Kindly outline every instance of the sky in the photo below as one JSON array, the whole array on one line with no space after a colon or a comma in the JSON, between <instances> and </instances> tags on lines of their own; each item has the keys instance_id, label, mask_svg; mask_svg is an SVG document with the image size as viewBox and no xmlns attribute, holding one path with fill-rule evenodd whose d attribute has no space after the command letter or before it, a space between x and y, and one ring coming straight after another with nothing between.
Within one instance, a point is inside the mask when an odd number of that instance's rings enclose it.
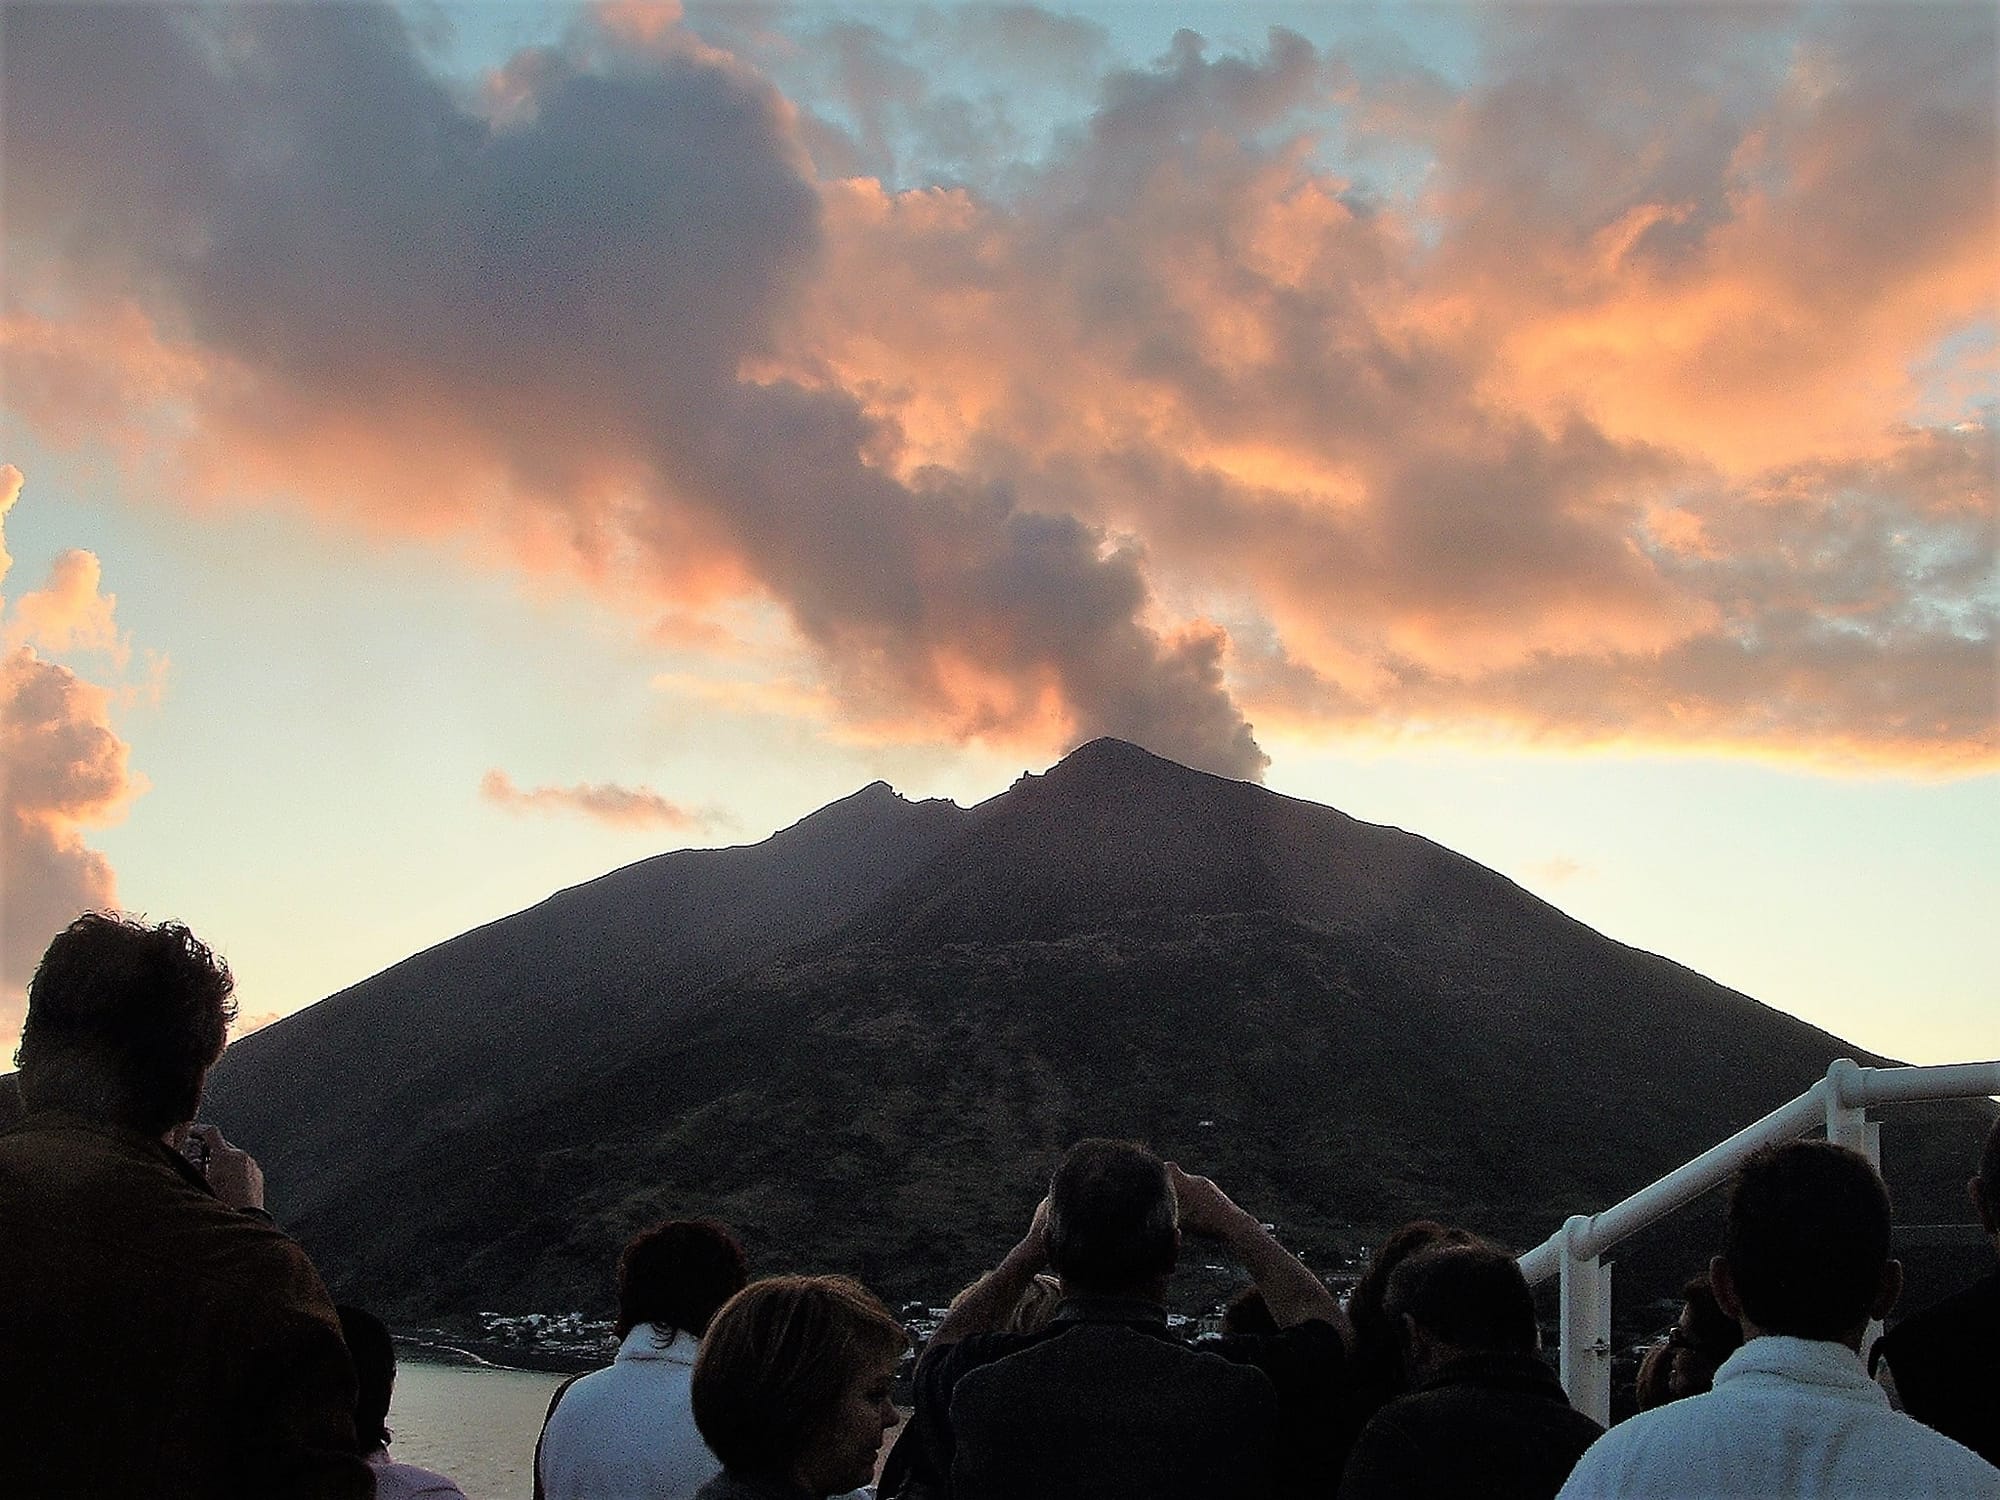
<instances>
[{"instance_id":1,"label":"sky","mask_svg":"<svg viewBox=\"0 0 2000 1500\"><path fill-rule=\"evenodd\" d=\"M105 905L188 922L232 962L245 1032L550 892L663 850L752 842L872 780L970 805L1099 734L1422 834L1485 863L1610 936L1668 956L1874 1051L1922 1063L2000 1056L1991 938L2000 901L2000 600L1995 493L2000 372L1996 9L1986 4L1171 5L28 5L0 11L0 1058L10 1057L36 957L76 911Z\"/></svg>"}]
</instances>

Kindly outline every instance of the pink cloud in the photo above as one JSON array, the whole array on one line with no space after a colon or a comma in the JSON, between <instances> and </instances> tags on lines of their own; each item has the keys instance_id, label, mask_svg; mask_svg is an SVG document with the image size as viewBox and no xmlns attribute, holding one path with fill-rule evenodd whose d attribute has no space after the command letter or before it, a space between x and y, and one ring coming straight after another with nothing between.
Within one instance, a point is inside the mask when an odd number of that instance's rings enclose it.
<instances>
[{"instance_id":1,"label":"pink cloud","mask_svg":"<svg viewBox=\"0 0 2000 1500\"><path fill-rule=\"evenodd\" d=\"M668 800L646 786L634 788L607 783L586 783L567 786L546 785L528 788L519 788L506 773L496 768L485 773L480 784L480 796L495 805L516 812L577 812L616 827L663 827L679 831L704 830L728 819L720 812L695 810Z\"/></svg>"},{"instance_id":2,"label":"pink cloud","mask_svg":"<svg viewBox=\"0 0 2000 1500\"><path fill-rule=\"evenodd\" d=\"M19 647L0 657L0 765L6 772L0 796L0 860L5 869L5 900L0 922L5 951L0 951L0 983L24 985L48 940L82 910L116 905L116 880L107 859L83 843L83 828L116 820L145 784L128 767L128 748L109 725L107 694L59 665L41 660L31 648Z\"/></svg>"},{"instance_id":3,"label":"pink cloud","mask_svg":"<svg viewBox=\"0 0 2000 1500\"><path fill-rule=\"evenodd\" d=\"M1318 732L1433 731L1573 743L1638 743L1937 771L1992 764L1994 712L1973 665L1994 648L1994 611L1977 563L1994 514L1992 429L1912 372L1990 315L1996 167L1991 11L1488 11L1477 72L1455 83L1395 54L1328 56L1282 29L1251 51L1216 50L1187 32L1152 66L1106 66L1101 35L1018 17L979 42L1004 61L1041 47L1096 75L1094 107L1031 166L964 144L983 106L951 95L880 27L828 26L821 60L847 123L835 125L663 9L606 6L562 45L520 55L489 79L484 105L433 72L390 9L291 7L213 15L51 8L10 25L7 220L28 308L10 310L3 353L25 417L53 436L101 425L156 444L163 412L188 496L290 494L371 527L481 537L517 565L569 572L681 645L733 649L701 624L733 601L778 605L850 733L1042 743L1115 733L1230 775L1263 767L1250 716ZM892 190L870 172L957 151L968 167L950 183ZM774 50L769 17L712 27Z\"/></svg>"},{"instance_id":4,"label":"pink cloud","mask_svg":"<svg viewBox=\"0 0 2000 1500\"><path fill-rule=\"evenodd\" d=\"M119 820L146 784L129 766L129 748L110 723L114 690L86 680L68 667L45 658L36 647L85 647L124 656L108 596L99 595L96 558L74 550L59 557L50 586L8 602L0 623L0 827L0 994L24 987L47 941L82 910L117 904L116 878L108 861L84 842L84 830ZM22 493L21 471L10 465L0 469L0 523ZM0 583L11 562L0 539Z\"/></svg>"},{"instance_id":5,"label":"pink cloud","mask_svg":"<svg viewBox=\"0 0 2000 1500\"><path fill-rule=\"evenodd\" d=\"M1557 855L1528 865L1528 874L1554 885L1564 884L1596 873L1590 867L1567 856Z\"/></svg>"},{"instance_id":6,"label":"pink cloud","mask_svg":"<svg viewBox=\"0 0 2000 1500\"><path fill-rule=\"evenodd\" d=\"M282 1019L279 1013L273 1011L247 1015L239 1014L231 1029L230 1042L238 1041Z\"/></svg>"},{"instance_id":7,"label":"pink cloud","mask_svg":"<svg viewBox=\"0 0 2000 1500\"><path fill-rule=\"evenodd\" d=\"M10 645L32 643L51 653L80 650L106 653L121 670L131 655L129 643L120 636L115 623L116 596L100 592L102 566L94 553L70 548L55 558L48 582L40 589L22 595L13 601L5 636Z\"/></svg>"}]
</instances>

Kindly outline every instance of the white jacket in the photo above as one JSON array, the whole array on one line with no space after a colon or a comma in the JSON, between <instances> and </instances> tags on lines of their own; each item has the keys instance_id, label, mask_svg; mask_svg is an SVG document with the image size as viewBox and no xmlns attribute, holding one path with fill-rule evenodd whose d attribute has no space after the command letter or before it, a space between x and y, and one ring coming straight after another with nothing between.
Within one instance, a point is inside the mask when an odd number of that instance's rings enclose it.
<instances>
[{"instance_id":1,"label":"white jacket","mask_svg":"<svg viewBox=\"0 0 2000 1500\"><path fill-rule=\"evenodd\" d=\"M543 1433L539 1463L546 1500L687 1500L721 1469L694 1426L689 1397L691 1372L699 1346L695 1338L683 1332L666 1341L655 1324L641 1324L626 1335L612 1365L578 1379L564 1393Z\"/></svg>"},{"instance_id":2,"label":"white jacket","mask_svg":"<svg viewBox=\"0 0 2000 1500\"><path fill-rule=\"evenodd\" d=\"M2000 1471L1960 1445L1890 1408L1887 1396L1868 1376L1858 1354L1839 1343L1765 1335L1747 1342L1718 1369L1712 1391L1638 1414L1608 1431L1580 1459L1557 1500L1594 1500L1598 1497L1741 1497L1745 1500L1873 1500L1877 1497L2000 1500Z\"/></svg>"}]
</instances>

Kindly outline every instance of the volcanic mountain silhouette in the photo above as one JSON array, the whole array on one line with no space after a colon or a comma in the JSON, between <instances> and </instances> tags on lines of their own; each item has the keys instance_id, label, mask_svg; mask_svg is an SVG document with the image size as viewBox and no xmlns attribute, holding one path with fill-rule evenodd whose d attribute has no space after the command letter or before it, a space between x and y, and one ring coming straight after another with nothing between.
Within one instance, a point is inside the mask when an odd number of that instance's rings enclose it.
<instances>
[{"instance_id":1,"label":"volcanic mountain silhouette","mask_svg":"<svg viewBox=\"0 0 2000 1500\"><path fill-rule=\"evenodd\" d=\"M204 1113L265 1161L276 1211L312 1251L332 1287L407 1320L455 1311L602 1308L617 1247L633 1229L664 1215L713 1214L739 1228L759 1269L847 1269L891 1296L939 1299L995 1259L1021 1228L1059 1149L1085 1134L1133 1136L1221 1181L1321 1264L1422 1213L1451 1219L1520 1246L1542 1238L1569 1213L1604 1206L1795 1094L1840 1054L1880 1060L1669 961L1606 939L1495 873L1421 837L1185 767L1105 738L975 808L906 800L880 781L752 847L672 853L630 866L428 950L228 1049ZM1952 1202L1986 1125L1971 1105L1899 1112L1886 1164L1904 1207Z\"/></svg>"}]
</instances>

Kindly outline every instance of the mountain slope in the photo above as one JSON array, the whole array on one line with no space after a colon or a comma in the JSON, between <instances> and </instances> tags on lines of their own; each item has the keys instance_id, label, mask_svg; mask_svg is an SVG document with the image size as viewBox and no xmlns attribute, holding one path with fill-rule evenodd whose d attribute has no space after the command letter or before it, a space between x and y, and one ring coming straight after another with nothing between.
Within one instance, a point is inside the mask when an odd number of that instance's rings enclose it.
<instances>
[{"instance_id":1,"label":"mountain slope","mask_svg":"<svg viewBox=\"0 0 2000 1500\"><path fill-rule=\"evenodd\" d=\"M966 815L949 801L909 802L879 781L752 847L675 852L626 867L430 949L232 1046L211 1079L205 1111L263 1151L272 1179L304 1205L335 1196L405 1151L419 1154L434 1132L480 1128L515 1113L556 1080L582 1081L669 1031L689 997L773 953L835 928L934 853Z\"/></svg>"},{"instance_id":2,"label":"mountain slope","mask_svg":"<svg viewBox=\"0 0 2000 1500\"><path fill-rule=\"evenodd\" d=\"M429 1076L451 1107L373 1115L385 1103L264 1107L255 1124L281 1138L286 1214L334 1282L407 1317L457 1309L585 1307L600 1302L617 1244L660 1214L716 1213L742 1230L761 1267L850 1268L894 1296L940 1297L989 1262L1017 1231L1057 1150L1084 1133L1136 1135L1225 1181L1322 1263L1419 1213L1446 1215L1520 1244L1542 1237L1568 1213L1613 1201L1807 1085L1846 1044L1661 958L1609 941L1481 866L1417 837L1099 740L975 809L896 803L874 788L753 849L670 857L565 894L562 921L511 919L504 941L432 950L421 973L378 975L368 1004L416 1030L431 986L476 973L493 1021L481 1035L440 1038ZM1900 1112L1887 1138L1900 1201L1945 1215L1986 1118L1970 1107ZM308 1051L281 1025L219 1100L233 1111L301 1074ZM502 999L521 972L570 1007L559 1067L546 1044L513 1040L534 1014ZM333 1073L373 1062L373 1036L337 1011L305 1035ZM661 983L651 966L698 928L712 944ZM347 1158L324 1150L329 1110L366 1149ZM838 808L844 839L792 838Z\"/></svg>"}]
</instances>

